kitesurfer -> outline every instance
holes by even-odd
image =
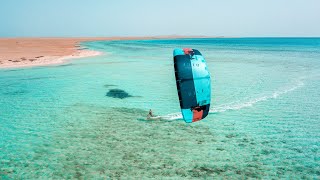
[[[151,109],[150,108],[148,115],[148,117],[154,117],[154,116]]]
[[[152,110],[150,108],[148,115],[147,116],[147,120],[161,120],[161,116],[157,116],[153,114]]]

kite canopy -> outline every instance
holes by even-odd
[[[189,123],[198,121],[204,118],[208,115],[210,107],[211,95],[211,84],[210,75],[204,58],[198,50],[187,48],[182,49],[175,49],[173,53],[174,59],[174,65],[176,81],[177,88],[180,104],[182,114],[185,122]]]

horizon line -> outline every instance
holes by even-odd
[[[100,38],[134,38],[132,39],[141,38],[147,38],[164,39],[168,38],[173,39],[178,38],[176,39],[191,38],[204,38],[202,39],[209,38],[320,38],[320,36],[217,36],[197,35],[157,35],[153,36],[143,35],[139,35],[137,36],[10,36],[6,37],[4,36],[0,36],[0,39],[34,39],[61,39],[66,38],[70,39],[75,38],[73,39]]]

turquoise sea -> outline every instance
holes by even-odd
[[[103,52],[101,56],[72,60],[62,65],[16,69],[0,69],[0,179],[74,179],[108,178],[115,179],[210,179],[214,178],[237,179],[241,178],[276,179],[320,179],[320,38],[215,38],[209,39],[134,40],[128,41],[99,41],[82,43],[83,47]],[[187,125],[181,118],[174,74],[172,53],[174,48],[184,47],[198,49],[206,59],[212,77],[212,98],[210,114],[204,120]],[[108,92],[113,89],[124,90],[128,98],[115,98],[107,96]],[[166,119],[161,121],[145,121],[149,109]]]

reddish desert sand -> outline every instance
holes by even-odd
[[[149,39],[164,39],[187,38],[193,38],[189,36],[157,36],[155,37],[116,37],[82,38],[0,38],[0,68],[15,68],[37,66],[41,66],[57,64],[65,63],[67,59],[72,59],[92,56],[96,56],[102,54],[99,52],[86,49],[82,48],[79,43],[84,41],[107,40],[126,40]],[[204,38],[204,36],[192,36],[195,38]]]

